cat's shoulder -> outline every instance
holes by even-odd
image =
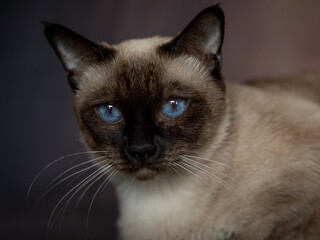
[[[227,83],[227,96],[232,115],[237,125],[247,140],[253,136],[255,131],[257,140],[261,137],[261,133],[264,132],[264,144],[269,135],[270,143],[274,143],[274,136],[277,135],[279,139],[283,136],[292,136],[297,142],[301,142],[300,147],[307,146],[302,143],[313,142],[319,142],[320,136],[319,132],[320,126],[320,73],[306,73],[288,77],[256,80],[245,83]]]
[[[320,104],[320,71],[313,71],[311,72],[306,72],[298,74],[287,76],[275,78],[253,79],[245,82],[244,84],[263,91],[270,92],[283,95],[288,95],[316,102]]]

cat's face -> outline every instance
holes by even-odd
[[[138,179],[143,180],[151,179],[159,173],[171,171],[175,163],[181,160],[180,155],[190,151],[198,151],[208,146],[214,139],[225,111],[225,89],[220,73],[221,58],[220,54],[223,37],[223,15],[219,7],[212,7],[205,10],[196,17],[182,33],[173,39],[158,37],[140,40],[132,40],[113,46],[92,43],[71,31],[59,25],[46,25],[46,34],[67,71],[70,83],[74,91],[74,107],[84,141],[90,150],[101,151],[100,155],[108,157],[106,164],[111,165],[122,173],[131,175]]]

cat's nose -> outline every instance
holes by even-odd
[[[150,158],[152,158],[157,152],[157,148],[154,144],[148,143],[144,143],[142,144],[134,144],[130,146],[127,147],[127,152],[130,158],[134,158],[134,159],[139,161],[143,161],[143,162]]]

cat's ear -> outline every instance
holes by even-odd
[[[220,70],[221,66],[221,51],[224,35],[224,14],[222,10],[219,5],[215,5],[207,8],[198,14],[189,24],[183,31],[170,42],[162,46],[162,50],[169,51],[179,53],[190,54],[207,62],[213,64]]]
[[[47,39],[55,51],[57,55],[61,61],[65,70],[66,70],[70,86],[72,87],[73,91],[76,91],[78,87],[80,77],[86,67],[100,62],[105,61],[113,57],[115,51],[111,48],[99,45],[83,37],[67,28],[62,25],[44,22],[44,31]]]

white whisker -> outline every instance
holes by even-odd
[[[173,164],[171,167],[180,177],[182,177],[181,173],[177,170],[179,169],[174,168],[177,166]]]
[[[78,199],[77,201],[77,205],[79,204],[86,193],[92,186],[92,185],[100,179],[111,170],[112,170],[112,167],[114,166],[110,165],[108,166],[107,166],[101,169],[101,177],[100,177],[94,181],[90,184],[88,186],[82,193]]]
[[[49,230],[50,228],[50,227],[52,220],[54,214],[61,203],[70,193],[77,188],[82,184],[87,181],[87,180],[91,178],[91,179],[95,177],[100,174],[101,169],[98,169],[92,173],[84,179],[70,190],[61,198],[54,208],[50,216],[47,227],[48,227]]]
[[[87,154],[104,153],[109,153],[106,151],[88,151],[84,152],[81,152],[69,154],[61,157],[55,160],[42,169],[35,177],[32,181],[28,189],[27,194],[27,199],[29,198],[32,187],[33,186],[35,182],[40,176],[45,171],[54,164],[66,158],[74,156]]]
[[[228,189],[234,194],[238,197],[243,200],[247,203],[246,199],[242,197],[242,195],[231,185],[219,177],[204,169],[198,166],[194,165],[193,166],[190,162],[186,162],[185,160],[182,160],[181,165],[182,163],[185,167],[186,165],[188,166],[196,171],[197,171],[203,175],[204,175],[214,180],[224,186]]]
[[[76,175],[80,173],[85,172],[107,161],[108,160],[104,160],[104,161],[93,164],[88,167],[87,167],[76,172],[71,174],[68,176],[59,181],[46,190],[44,191],[46,192],[42,193],[37,202],[41,201],[48,193],[56,187],[63,182]],[[57,178],[53,180],[55,181]],[[51,181],[50,185],[52,183]],[[101,158],[103,158],[102,156]]]
[[[203,179],[199,176],[189,169],[188,170],[187,166],[184,165],[184,166],[179,163],[183,163],[182,162],[178,163],[179,162],[175,162],[174,164],[184,170],[188,172],[193,176],[195,177],[203,183],[204,185],[204,186],[208,185],[204,182],[203,181]]]
[[[189,155],[182,155],[186,157],[198,159],[211,162],[217,164],[221,165],[227,168],[234,169],[228,165],[225,164],[217,161],[201,157]]]
[[[193,162],[193,163],[201,166],[211,170],[217,173],[221,174],[227,178],[228,178],[234,181],[235,182],[239,182],[237,181],[233,178],[231,177],[227,174],[217,169],[213,168],[201,163],[194,160],[185,156],[186,155],[178,155],[181,157],[186,160]]]
[[[181,162],[185,164],[186,165],[187,165],[195,170],[200,172],[209,177],[214,179],[221,184],[224,185],[233,190],[234,188],[234,187],[217,176],[206,170],[198,166],[194,165],[193,166],[190,162],[184,161]]]
[[[101,156],[103,157],[99,157],[86,161],[71,167],[60,174],[51,181],[50,182],[47,186],[46,189],[48,188],[57,180],[62,176],[67,173],[76,168],[92,162],[96,161],[100,159],[105,158],[105,156]]]
[[[89,230],[89,218],[91,211],[93,203],[97,195],[101,188],[106,186],[110,181],[112,178],[113,177],[117,174],[119,170],[114,170],[103,182],[99,187],[93,196],[93,197],[90,203],[87,215],[86,225],[87,231],[88,234]]]
[[[88,185],[77,201],[76,208],[88,190],[98,181],[108,172],[112,169],[112,165],[107,165],[99,169],[100,171],[78,187],[69,198],[61,209],[61,212],[63,209],[61,221],[62,224],[63,217],[68,206],[73,198],[81,189],[87,185]]]

